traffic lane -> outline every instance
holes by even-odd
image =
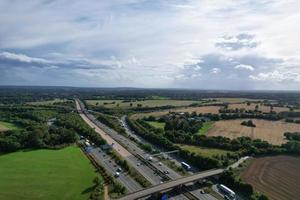
[[[131,165],[136,168],[139,173],[143,175],[152,185],[160,183],[161,180],[155,176],[151,175],[153,174],[147,171],[151,170],[152,171],[149,167],[149,170],[146,169],[148,167],[139,168],[135,167],[137,163],[137,159],[132,158],[135,157],[130,153],[122,146],[117,142],[109,135],[99,128],[98,123],[94,116],[88,114],[88,116],[87,116],[84,114],[80,114],[80,115],[83,119],[90,127],[94,128],[95,131],[100,134],[102,138],[106,140],[109,144],[114,144],[113,147],[115,150],[119,152],[121,156],[126,159],[129,163]],[[78,102],[76,100],[76,105],[78,110],[82,110]]]
[[[201,190],[203,189],[195,189],[197,190],[189,191],[191,193],[200,200],[217,200],[216,198],[209,194],[205,193],[206,194],[201,194]]]
[[[102,163],[103,167],[113,175],[114,175],[119,167],[114,161],[103,152],[99,152],[99,149],[95,149],[90,153],[93,154],[96,159],[97,159]],[[121,172],[119,177],[115,177],[116,179],[117,180],[121,182],[127,189],[129,192],[133,192],[143,188],[134,180],[134,179],[127,174],[128,173]]]
[[[149,155],[143,150],[139,147],[136,144],[126,137],[118,133],[112,129],[108,127],[100,122],[97,122],[97,125],[110,134],[113,139],[114,139],[121,144],[123,144],[129,152],[130,152],[141,155],[142,155],[146,160]],[[155,162],[158,161],[156,158],[152,158],[154,159],[152,164],[158,169],[163,172],[169,171],[168,172],[167,176],[168,176],[172,179],[176,179],[181,177],[181,175],[180,175],[172,169],[162,163],[159,166],[159,164]]]

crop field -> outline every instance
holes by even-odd
[[[216,103],[243,103],[248,101],[250,102],[254,102],[263,101],[263,99],[256,99],[240,98],[213,98],[215,101],[216,99]],[[206,100],[210,100],[208,99],[203,99]]]
[[[0,121],[0,132],[3,131],[11,130],[18,129],[18,127],[13,124],[8,122],[4,122]]]
[[[207,136],[222,136],[230,138],[235,138],[243,136],[249,137],[253,139],[261,139],[267,141],[272,144],[279,145],[286,142],[284,138],[284,132],[296,132],[300,130],[300,124],[288,123],[281,121],[273,121],[253,119],[252,120],[256,127],[254,128],[241,125],[241,122],[247,119],[239,119],[237,120],[225,120],[219,121],[214,123],[213,127],[207,132]]]
[[[225,154],[232,152],[230,151],[220,149],[212,148],[199,147],[199,146],[190,145],[176,144],[180,147],[185,150],[196,153],[196,154],[204,156],[211,157],[215,155],[227,155]]]
[[[152,126],[156,128],[163,129],[164,129],[165,125],[165,123],[163,122],[150,121],[146,122],[148,123]]]
[[[197,103],[201,103],[201,101],[181,100],[157,99],[159,100],[151,100],[137,101],[127,102],[123,102],[123,100],[86,100],[86,103],[90,105],[99,106],[103,106],[109,108],[118,108],[116,107],[123,108],[128,108],[132,107],[133,108],[138,107],[138,104],[141,104],[143,108],[144,107],[154,107],[169,106],[169,105],[178,107],[183,106],[189,106],[190,104]]]
[[[60,103],[66,101],[66,99],[53,99],[55,100],[40,101],[33,102],[29,102],[26,104],[35,105],[51,105],[55,103]]]
[[[293,200],[300,199],[300,162],[300,157],[284,156],[274,156],[270,157],[266,157],[258,158],[254,159],[248,167],[242,172],[241,176],[242,180],[253,185],[255,189],[267,195],[270,199],[275,200]]]
[[[170,112],[188,112],[190,113],[195,112],[199,114],[200,113],[211,113],[215,114],[219,113],[220,106],[202,106],[200,107],[189,107],[185,108],[169,109],[167,110],[154,112],[140,113],[132,115],[132,118],[135,119],[151,116],[158,117],[168,114]]]
[[[97,175],[94,168],[79,148],[73,146],[58,150],[38,150],[22,152],[18,152],[2,155],[0,157],[0,164],[1,168],[0,173],[0,199],[11,200],[15,200],[19,199],[26,200],[39,200],[66,199],[79,200],[88,199],[92,185],[93,187],[93,180]]]
[[[253,111],[255,110],[255,106],[257,105],[259,106],[258,109],[259,110],[266,113],[270,112],[270,107],[268,106],[266,106],[258,104],[253,103],[248,106],[247,104],[230,104],[229,107],[231,109],[236,109],[236,108],[240,109],[242,108],[246,110],[253,110]],[[289,111],[289,108],[285,107],[273,107],[273,111],[278,112]]]
[[[198,131],[198,133],[201,134],[206,134],[208,131],[209,130],[213,127],[213,123],[215,122],[205,122],[205,124],[204,122],[202,126]]]

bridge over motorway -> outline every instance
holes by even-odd
[[[221,174],[224,170],[225,169],[217,169],[213,170],[210,170],[199,173],[189,176],[184,177],[174,180],[170,181],[157,185],[144,189],[131,193],[118,199],[119,200],[133,200],[148,196],[152,194],[170,189],[181,185],[199,180],[205,178]]]

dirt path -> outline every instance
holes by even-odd
[[[108,186],[106,185],[104,185],[104,200],[109,200],[110,199],[108,193]]]

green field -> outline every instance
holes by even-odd
[[[156,128],[163,129],[164,131],[165,123],[163,122],[149,121],[146,122],[148,123],[152,126]]]
[[[7,122],[0,121],[0,131],[13,130],[19,129],[18,128],[15,124]]]
[[[60,150],[39,150],[23,152],[18,152],[7,154],[0,156],[0,199],[11,200],[33,200],[54,200],[66,199],[75,200],[88,199],[89,195],[89,191],[93,185],[93,180],[97,175],[94,168],[78,147],[71,146]]]
[[[230,151],[224,150],[213,148],[209,148],[201,147],[197,146],[189,145],[178,144],[178,146],[185,150],[187,150],[191,152],[195,152],[197,154],[204,156],[211,157],[215,155],[227,155],[225,154],[232,152]]]
[[[86,100],[86,103],[90,105],[99,106],[103,106],[109,108],[118,108],[116,107],[123,108],[130,108],[130,107],[134,108],[138,106],[138,104],[141,104],[143,108],[144,107],[154,107],[169,106],[169,105],[178,107],[183,106],[188,106],[193,103],[201,103],[201,101],[181,100],[157,99],[159,100],[153,100],[137,101],[127,102],[123,102],[123,100]],[[132,106],[129,105],[132,104]]]
[[[38,101],[34,102],[29,102],[26,104],[35,105],[51,105],[55,103],[61,103],[66,101],[66,99],[55,99],[53,100]]]
[[[202,126],[198,131],[199,134],[205,134],[211,127],[212,129],[213,123],[214,122],[205,122],[205,124],[204,122]]]

